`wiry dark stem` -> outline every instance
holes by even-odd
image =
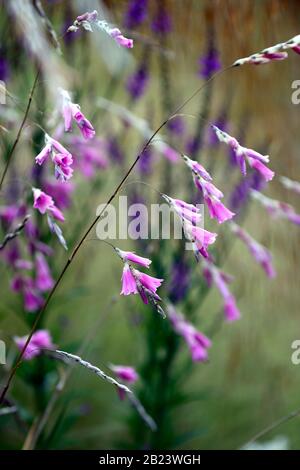
[[[25,226],[30,216],[31,215],[26,215],[22,222],[18,224],[16,228],[11,232],[7,233],[4,238],[2,243],[0,245],[0,252],[5,247],[8,242],[15,238],[21,233]]]
[[[0,398],[0,404],[2,404],[10,386],[12,380],[17,370],[21,364],[23,356],[38,325],[51,299],[59,286],[61,281],[75,257],[79,250],[94,227],[99,221],[109,205],[115,198],[121,189],[145,151],[155,137],[165,125],[193,99],[204,87],[216,77],[233,67],[231,65],[211,77],[206,83],[201,86],[174,111],[169,117],[164,120],[147,141],[138,155],[108,200],[98,216],[94,220],[84,233],[80,240],[73,250],[48,296],[43,306],[37,315],[26,341],[21,351],[18,356],[15,364],[10,373],[6,384],[2,391]]]
[[[20,139],[24,126],[26,122],[31,105],[34,92],[38,81],[39,75],[39,71],[38,71],[35,77],[35,79],[29,95],[28,101],[24,116],[17,134],[16,138],[12,147],[9,153],[7,160],[0,182],[0,192],[7,172],[12,159],[12,157]]]

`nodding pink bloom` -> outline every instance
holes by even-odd
[[[63,222],[65,220],[63,215],[61,211],[56,207],[54,201],[51,196],[50,196],[44,192],[37,188],[33,188],[34,203],[33,206],[36,209],[42,214],[48,213],[51,217],[51,215],[56,219]]]
[[[139,294],[142,300],[146,304],[151,303],[158,313],[164,317],[165,315],[163,309],[156,303],[162,299],[155,293],[163,281],[163,279],[159,279],[148,275],[139,271],[131,266],[130,261],[149,268],[150,260],[138,256],[130,252],[124,252],[115,247],[115,249],[124,263],[124,267],[122,275],[122,286],[121,295]]]
[[[272,61],[280,61],[285,59],[289,56],[287,52],[276,52],[276,48],[283,45],[279,45],[273,46],[273,48],[266,49],[266,50],[260,53],[252,54],[251,56],[243,58],[236,60],[233,64],[233,66],[239,66],[248,63],[256,65],[264,64],[268,63]]]
[[[200,209],[193,205],[178,199],[173,199],[163,193],[162,196],[174,210],[180,218],[186,238],[192,243],[197,262],[200,258],[200,254],[204,257],[209,257],[207,250],[208,246],[216,241],[217,234],[208,231],[199,226],[202,217]]]
[[[196,362],[201,361],[199,362],[207,361],[208,357],[207,349],[211,347],[211,342],[204,334],[199,331],[190,323],[186,320],[182,314],[178,313],[172,305],[168,305],[167,314],[176,333],[182,336],[185,340],[191,352],[192,360]]]
[[[230,227],[235,235],[236,234],[246,245],[250,252],[254,258],[262,267],[269,278],[274,278],[276,275],[276,273],[273,266],[271,253],[265,247],[260,244],[255,240],[243,229],[235,223],[231,223]]]
[[[125,295],[126,296],[132,294],[136,294],[139,292],[137,286],[136,281],[131,271],[130,266],[126,262],[123,269],[122,278],[122,286],[121,295]]]
[[[73,169],[71,167],[73,160],[71,153],[63,146],[57,141],[51,137],[47,134],[45,134],[45,146],[40,153],[36,156],[35,160],[38,165],[41,165],[50,157],[55,166],[55,177],[59,180],[64,182],[71,178],[73,173]]]
[[[1,206],[0,209],[0,215],[1,221],[5,224],[10,225],[20,214],[20,207],[16,205],[11,205],[7,206]]]
[[[178,199],[174,199],[164,194],[162,196],[170,206],[181,219],[182,224],[183,226],[185,222],[189,222],[195,225],[199,224],[202,220],[202,216],[200,208],[192,204],[189,204],[182,200]]]
[[[42,253],[37,253],[36,256],[36,271],[35,284],[36,288],[42,292],[48,291],[49,290],[53,287],[54,283],[54,281],[51,275],[50,269],[45,257]]]
[[[53,344],[51,336],[48,330],[38,330],[33,334],[31,339],[27,347],[23,356],[24,360],[29,360],[41,354],[43,349],[54,349],[55,345]],[[20,352],[24,347],[28,337],[24,336],[25,337],[15,337],[14,340]]]
[[[251,197],[260,202],[263,207],[265,207],[269,214],[275,218],[279,218],[286,219],[297,225],[300,225],[300,214],[296,213],[294,208],[290,204],[270,198],[255,190],[251,190]]]
[[[235,299],[228,288],[228,284],[233,279],[228,275],[219,270],[211,261],[203,260],[204,267],[203,270],[203,274],[208,286],[215,285],[223,298],[224,304],[224,309],[225,317],[228,322],[234,321],[240,318],[240,313],[236,305]]]
[[[123,251],[116,247],[115,249],[118,255],[120,256],[124,263],[128,262],[132,262],[136,264],[138,264],[144,267],[149,268],[150,265],[152,261],[147,258],[142,257],[137,255],[133,252],[125,251]]]
[[[138,379],[139,377],[136,371],[133,367],[120,365],[110,365],[109,367],[114,373],[118,379],[124,382],[131,383],[135,383]],[[118,393],[121,400],[123,400],[126,396],[126,392],[118,387]]]
[[[279,179],[283,186],[289,190],[291,190],[299,194],[300,194],[300,182],[292,180],[286,177],[282,176],[278,178]]]
[[[133,48],[133,40],[128,38],[124,37],[120,30],[117,28],[112,28],[111,30],[110,28],[109,34],[119,45],[124,47],[127,48]]]
[[[224,142],[232,149],[235,154],[236,158],[241,170],[241,172],[245,177],[246,173],[246,160],[250,167],[258,171],[263,177],[266,181],[270,181],[274,176],[274,172],[268,168],[263,164],[269,162],[269,155],[263,155],[251,149],[241,146],[236,139],[220,129],[216,126],[212,125],[212,127],[216,134],[220,142]]]
[[[110,369],[114,372],[118,379],[128,383],[133,383],[137,381],[139,377],[136,371],[133,367],[129,366],[119,365],[110,365]]]
[[[84,14],[77,17],[73,24],[68,28],[68,32],[74,32],[78,30],[81,25],[87,31],[93,32],[93,25],[102,31],[103,31],[116,41],[118,45],[128,48],[133,48],[133,40],[125,37],[123,35],[119,29],[111,25],[104,20],[98,20],[98,14],[96,10],[92,12],[88,12]]]
[[[211,218],[215,218],[220,224],[232,218],[235,214],[227,208],[224,205],[220,200],[224,197],[223,193],[212,183],[212,179],[210,174],[206,171],[204,167],[197,162],[191,159],[185,155],[182,155],[183,159],[188,167],[192,172],[194,180],[195,186],[200,190],[203,195],[205,201]]]
[[[193,244],[194,251],[197,261],[200,259],[199,254],[200,254],[205,258],[209,258],[209,254],[207,250],[208,246],[216,241],[217,233],[213,233],[199,227],[193,225],[187,222],[186,222],[184,226],[184,231],[186,236]]]
[[[70,132],[72,129],[72,119],[74,119],[78,126],[82,134],[85,139],[93,139],[95,135],[95,131],[92,125],[88,119],[84,115],[81,111],[79,105],[72,102],[70,94],[66,90],[60,89],[60,93],[63,101],[62,108],[62,114],[64,119],[65,129],[66,132]]]

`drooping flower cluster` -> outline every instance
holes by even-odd
[[[273,278],[277,275],[273,266],[272,257],[270,251],[259,243],[252,237],[245,230],[235,223],[231,222],[230,227],[233,233],[239,237],[245,244],[254,258],[262,267],[269,278]]]
[[[212,125],[212,129],[213,128],[217,136],[220,141],[225,143],[233,150],[235,154],[242,174],[245,176],[247,171],[246,168],[246,162],[248,162],[249,166],[259,172],[267,182],[268,181],[272,180],[274,176],[274,172],[267,167],[264,163],[269,163],[269,155],[263,155],[251,149],[241,146],[236,139],[220,129],[216,126]]]
[[[72,166],[73,160],[72,154],[61,144],[56,140],[51,137],[47,134],[45,134],[45,146],[39,154],[35,158],[35,162],[39,165],[43,165],[48,158],[50,158],[54,164],[55,168],[55,177],[60,181],[64,182],[70,179],[73,174],[73,170]]]
[[[270,198],[259,192],[252,189],[251,194],[252,198],[258,201],[265,207],[269,214],[275,218],[279,218],[286,219],[297,225],[300,225],[300,214],[296,213],[295,209],[291,205],[287,203]]]
[[[33,335],[25,352],[23,356],[24,360],[30,360],[39,355],[43,352],[43,349],[54,349],[55,345],[53,344],[51,336],[48,330],[37,330]],[[22,337],[15,337],[14,339],[17,346],[20,351],[23,349],[27,340],[27,335]]]
[[[285,42],[276,44],[276,45],[263,49],[261,52],[253,54],[247,57],[236,60],[233,64],[235,66],[239,66],[248,63],[252,64],[257,65],[268,63],[272,61],[278,61],[286,59],[289,56],[286,50],[291,49],[298,54],[300,54],[300,35],[297,35]]]
[[[230,322],[240,319],[240,313],[237,307],[235,298],[228,288],[228,284],[231,282],[232,278],[228,275],[220,270],[212,263],[207,260],[203,260],[203,274],[206,281],[210,288],[213,284],[216,286],[224,300],[224,312],[226,320]]]
[[[215,218],[220,224],[232,218],[235,214],[225,207],[221,200],[224,196],[222,192],[212,183],[212,179],[211,175],[207,172],[203,166],[196,161],[191,159],[185,155],[183,155],[183,159],[188,167],[192,172],[195,185],[201,192],[203,196],[204,200],[207,205],[209,212],[211,218]]]
[[[211,342],[204,334],[199,331],[190,323],[186,320],[182,314],[178,313],[173,305],[168,305],[167,311],[167,315],[170,320],[175,332],[183,337],[187,344],[191,353],[192,359],[194,362],[201,361],[199,362],[207,361],[208,357],[208,353],[207,351],[211,346]]]
[[[64,121],[65,131],[68,132],[72,131],[72,120],[74,120],[78,126],[82,134],[85,139],[93,139],[95,135],[95,131],[92,125],[88,119],[84,115],[81,111],[79,105],[72,102],[70,94],[67,90],[60,89],[60,93],[62,100],[62,114]]]
[[[103,31],[111,37],[119,45],[126,48],[133,48],[133,40],[125,37],[118,28],[111,25],[104,20],[98,20],[98,13],[95,9],[93,12],[87,12],[77,17],[73,24],[68,28],[67,32],[74,32],[78,30],[82,26],[86,30],[92,32],[94,26]]]
[[[199,225],[202,220],[201,210],[192,204],[189,204],[179,199],[174,199],[162,193],[162,196],[179,217],[184,231],[185,237],[191,242],[196,259],[199,261],[200,255],[208,259],[209,255],[207,250],[209,245],[213,244],[216,240],[217,234],[206,230]]]
[[[124,267],[122,277],[122,286],[121,295],[139,294],[142,300],[146,304],[151,303],[160,315],[165,316],[164,311],[158,303],[161,299],[156,292],[164,280],[156,278],[139,271],[130,264],[134,263],[144,267],[148,268],[151,263],[149,259],[139,256],[132,252],[123,251],[115,247],[117,253],[124,263]]]

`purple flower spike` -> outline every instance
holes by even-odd
[[[148,0],[130,0],[129,3],[127,11],[126,11],[124,23],[125,23],[125,27],[131,29],[135,28],[139,26],[143,23],[147,16],[147,14]]]

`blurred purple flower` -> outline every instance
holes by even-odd
[[[149,74],[147,68],[143,63],[128,79],[126,84],[126,88],[128,92],[133,100],[136,100],[142,96],[145,92],[149,79]]]
[[[71,195],[74,189],[74,184],[69,181],[63,184],[55,180],[48,180],[43,185],[46,193],[53,198],[55,197],[56,204],[59,209],[64,209],[69,207],[71,203]]]
[[[46,259],[42,253],[38,253],[36,256],[36,272],[35,285],[38,290],[42,292],[48,291],[49,290],[53,287],[54,283],[49,266]]]
[[[166,34],[170,32],[172,28],[171,17],[161,5],[159,5],[159,8],[153,20],[151,25],[152,29],[155,33],[159,33],[162,35]]]
[[[129,0],[128,7],[128,8],[125,14],[124,23],[125,27],[131,29],[135,28],[142,24],[145,19],[146,19],[147,15],[148,0]]]
[[[199,138],[196,136],[197,137],[191,136],[193,137],[189,137],[186,143],[186,152],[191,155],[195,155],[199,151],[201,147],[201,143]]]
[[[243,205],[247,203],[250,194],[250,190],[254,189],[258,191],[262,190],[266,183],[262,177],[258,172],[254,172],[246,177],[247,178],[242,178],[240,182],[236,185],[231,194],[229,198],[229,206],[234,212],[238,213],[241,209]]]
[[[0,80],[5,81],[8,79],[9,73],[9,69],[8,62],[6,59],[2,50],[0,50]]]
[[[190,351],[192,358],[193,362],[200,362],[207,361],[208,357],[207,349],[211,347],[211,342],[203,333],[199,331],[190,323],[186,320],[182,314],[178,313],[172,305],[168,305],[168,316],[175,331],[175,332],[183,337]]]
[[[144,175],[148,175],[151,174],[152,169],[152,165],[153,155],[152,151],[150,147],[147,147],[144,151],[139,160],[138,165],[140,173]]]
[[[116,163],[120,163],[124,160],[124,156],[118,143],[117,138],[113,137],[112,137],[108,139],[108,143],[107,147],[108,153],[112,161]]]
[[[208,79],[221,68],[221,64],[218,51],[215,47],[211,45],[208,51],[204,56],[199,59],[199,63],[200,67],[199,74],[200,77],[206,80]]]
[[[176,116],[168,122],[167,126],[170,132],[176,135],[181,135],[184,133],[185,127],[184,121],[181,116]]]
[[[33,334],[29,344],[24,354],[24,359],[29,360],[41,354],[43,348],[49,349],[53,349],[54,347],[50,333],[46,330],[38,330]],[[23,337],[15,337],[14,340],[19,350],[21,351],[25,345],[27,339],[27,335]]]
[[[138,379],[138,375],[136,371],[133,367],[129,366],[119,365],[111,365],[110,368],[115,374],[117,378],[125,382],[129,383],[133,383],[137,381]]]
[[[169,288],[169,297],[172,303],[176,303],[184,298],[189,288],[190,282],[191,272],[190,268],[182,256],[179,259],[174,261],[173,265],[171,270],[172,276]]]

